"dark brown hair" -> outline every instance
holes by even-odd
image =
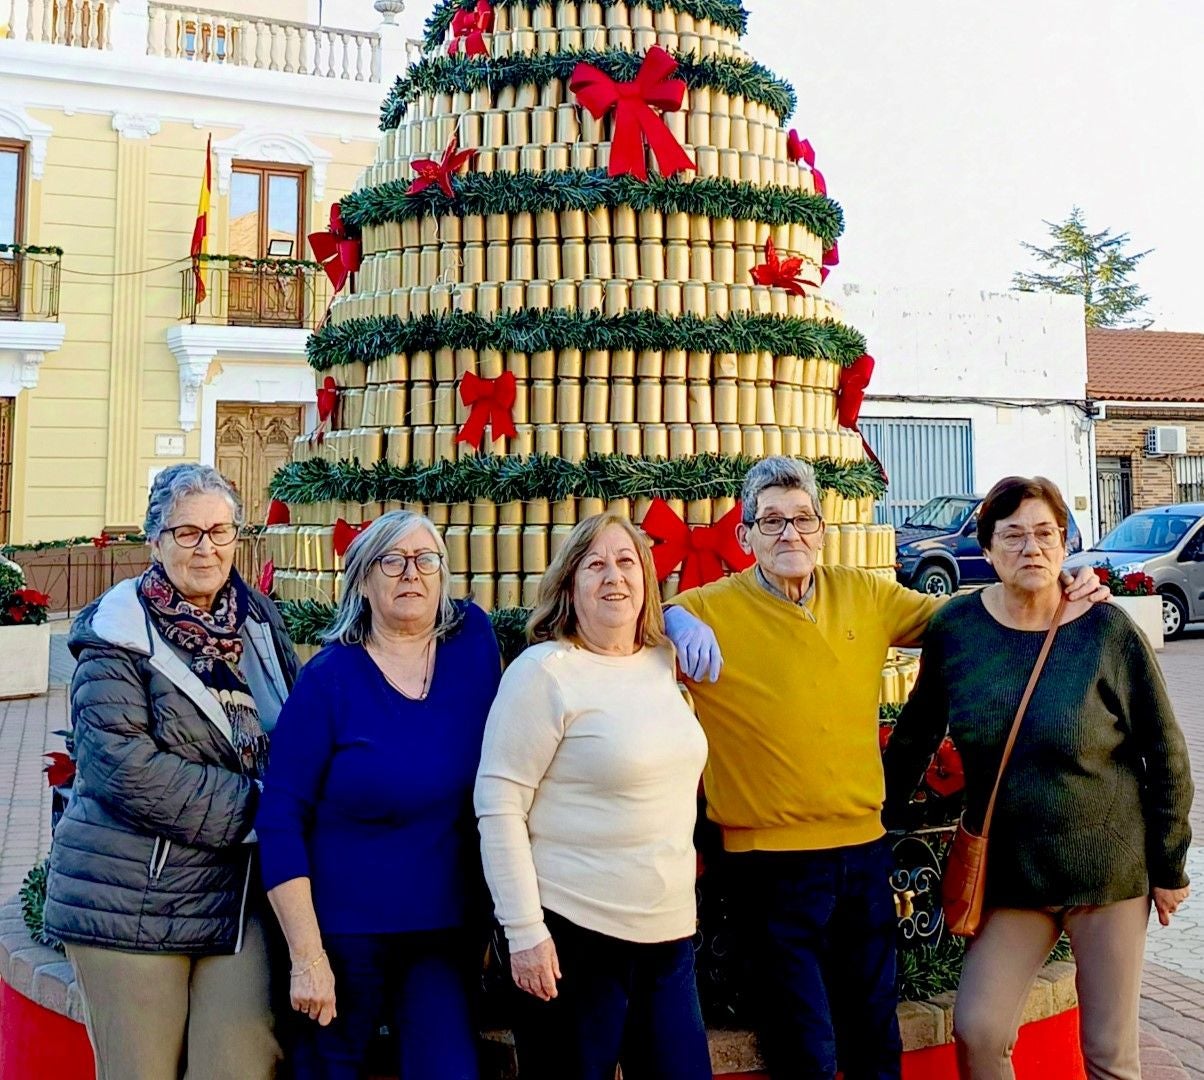
[[[1000,480],[991,489],[981,505],[977,527],[977,537],[982,550],[990,550],[996,525],[1016,512],[1024,501],[1031,499],[1040,499],[1048,505],[1058,526],[1065,532],[1068,526],[1069,513],[1061,492],[1053,482],[1042,476],[1031,477],[1011,476]]]

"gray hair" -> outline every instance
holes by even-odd
[[[187,496],[203,494],[216,494],[224,496],[230,503],[235,524],[241,527],[244,522],[242,501],[233,485],[219,472],[211,466],[193,463],[182,463],[167,467],[157,474],[151,486],[144,528],[148,540],[158,540],[168,523],[178,501]]]
[[[447,550],[443,539],[433,522],[426,517],[408,510],[395,510],[383,514],[353,540],[344,557],[344,573],[341,595],[334,620],[322,637],[325,642],[337,642],[348,645],[365,643],[372,635],[372,611],[365,594],[365,584],[378,558],[392,551],[399,541],[417,529],[424,528],[431,534],[436,548],[443,558],[440,574],[439,602],[436,618],[436,639],[443,638],[453,631],[463,616],[451,600]]]
[[[769,487],[779,487],[791,490],[800,490],[810,496],[816,514],[821,515],[821,499],[814,469],[809,463],[796,458],[784,456],[769,456],[757,462],[747,473],[741,490],[742,516],[745,525],[752,525],[756,517],[759,497]]]

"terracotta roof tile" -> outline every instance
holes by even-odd
[[[1088,396],[1097,399],[1124,401],[1167,401],[1204,402],[1204,334],[1134,330],[1087,329]]]

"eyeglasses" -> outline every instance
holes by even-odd
[[[815,515],[800,515],[788,518],[780,515],[767,515],[758,519],[754,519],[751,524],[756,526],[763,535],[770,536],[778,536],[783,535],[788,524],[793,524],[795,530],[799,536],[813,535],[819,531],[823,523],[823,519]]]
[[[1031,536],[1041,550],[1050,550],[1058,548],[1064,541],[1065,533],[1063,529],[1052,526],[1041,526],[1033,530],[1009,529],[994,535],[995,539],[1003,549],[1012,552],[1021,552],[1027,545],[1028,540]]]
[[[218,547],[228,546],[238,538],[239,528],[235,523],[222,523],[207,529],[202,529],[193,525],[184,525],[162,529],[162,533],[170,534],[177,545],[187,549],[196,549],[205,537],[209,537],[212,544]]]
[[[410,555],[392,553],[381,556],[374,560],[380,567],[382,573],[388,578],[402,578],[407,571],[411,559],[418,573],[428,577],[439,572],[443,562],[443,557],[439,552],[425,551]]]

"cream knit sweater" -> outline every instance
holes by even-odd
[[[541,909],[545,907],[590,930],[633,942],[659,942],[687,937],[695,933],[695,854],[692,841],[699,778],[707,756],[706,738],[675,683],[675,655],[669,643],[625,657],[598,655],[566,641],[533,645],[507,668],[488,718],[475,792],[485,872],[498,916],[514,952],[529,948],[548,937]]]

